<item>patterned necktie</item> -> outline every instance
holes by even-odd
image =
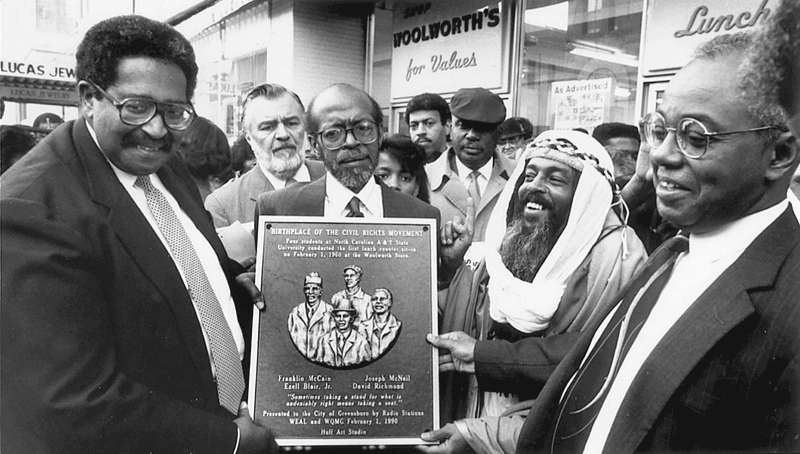
[[[473,170],[468,177],[469,183],[468,188],[468,192],[469,196],[473,199],[473,203],[476,208],[479,205],[481,197],[478,183],[478,179],[481,173],[477,170]]]
[[[208,337],[213,362],[215,367],[218,396],[220,404],[234,415],[238,414],[239,407],[245,386],[242,367],[235,341],[218,300],[205,273],[200,260],[189,238],[172,208],[163,194],[151,184],[150,176],[138,176],[134,185],[144,190],[147,204],[168,244],[173,254],[179,263],[186,279],[190,296],[197,308],[201,323]]]
[[[673,266],[678,255],[688,249],[688,239],[683,236],[676,236],[668,241],[651,259],[641,274],[637,276],[591,352],[575,376],[560,404],[552,442],[553,452],[582,452],[594,422],[622,362],[669,278]]]
[[[348,202],[347,207],[349,211],[346,215],[346,217],[356,217],[363,218],[364,214],[360,210],[360,200],[355,196]]]

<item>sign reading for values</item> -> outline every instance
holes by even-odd
[[[341,218],[334,221],[319,217],[286,217],[262,216],[258,221],[257,270],[267,309],[254,312],[254,318],[249,399],[255,420],[270,428],[280,446],[363,445],[415,445],[424,443],[418,436],[426,430],[438,428],[438,353],[425,341],[426,333],[436,332],[435,224],[434,220]]]
[[[392,99],[410,97],[424,92],[447,93],[465,87],[480,86],[491,89],[503,87],[504,59],[502,32],[502,13],[499,2],[487,2],[483,0],[457,1],[396,2],[394,8],[392,68]]]
[[[607,116],[614,87],[612,78],[601,78],[603,79],[580,80],[553,82],[551,88],[550,107],[554,115],[553,129],[572,129],[580,127],[590,131],[596,126],[606,121]]]

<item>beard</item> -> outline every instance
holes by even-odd
[[[304,161],[304,157],[298,149],[291,150],[287,148],[268,154],[270,158],[264,161],[263,168],[267,171],[281,179],[285,180],[294,176]]]
[[[372,156],[366,153],[370,160],[370,164],[354,168],[346,168],[339,166],[338,162],[350,157],[359,156],[361,153],[357,149],[352,151],[342,149],[337,153],[330,153],[324,156],[324,163],[328,171],[343,185],[355,193],[359,192],[373,175],[376,164]]]
[[[550,253],[557,239],[555,232],[556,218],[550,211],[545,221],[529,226],[519,211],[518,213],[508,228],[501,244],[499,253],[506,268],[517,278],[526,282],[532,282],[542,264]]]

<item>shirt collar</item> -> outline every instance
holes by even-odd
[[[474,169],[472,169],[463,164],[457,156],[454,159],[459,177],[462,181],[466,181],[467,177],[472,173]],[[494,154],[491,159],[481,167],[477,169],[480,174],[488,181],[490,179],[492,172],[494,160]]]
[[[709,232],[690,234],[689,239],[689,252],[692,256],[703,257],[705,262],[714,262],[721,259],[730,254],[738,254],[748,247],[757,236],[781,215],[786,209],[788,205],[788,198],[771,207],[735,220]]]
[[[444,178],[449,175],[448,157],[452,149],[453,148],[449,148],[444,152],[434,161],[425,165],[425,170],[428,176],[428,185],[431,191],[437,190],[445,182]]]
[[[381,190],[379,186],[371,176],[362,189],[357,193],[355,193],[341,183],[329,172],[327,172],[326,179],[326,197],[328,205],[333,208],[335,213],[342,213],[347,209],[347,205],[354,196],[357,196],[366,210],[374,217],[382,217],[383,213],[383,205],[381,195]]]
[[[259,165],[255,166],[263,173],[275,189],[280,189],[286,187],[286,180],[282,180],[270,172],[266,171]],[[310,174],[307,167],[304,162],[303,162],[293,177],[297,182],[311,182]]]

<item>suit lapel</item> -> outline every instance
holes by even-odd
[[[481,194],[481,200],[476,210],[476,217],[492,200],[496,196],[503,190],[509,178],[509,174],[513,171],[513,167],[504,156],[496,154],[494,158],[493,170],[487,186],[483,194]]]
[[[252,173],[247,180],[246,187],[244,192],[252,202],[256,202],[258,198],[262,193],[272,191],[275,189],[260,167],[256,167],[246,174],[245,175]]]
[[[780,267],[787,255],[797,242],[799,228],[790,208],[761,233],[733,264],[707,289],[667,333],[642,366],[625,397],[612,427],[604,450],[609,453],[636,450],[678,388],[701,360],[726,334],[755,312],[748,290],[771,286]]]
[[[297,208],[292,207],[289,211],[301,213],[306,216],[324,216],[325,200],[325,189],[327,174],[322,177],[307,184],[298,190],[298,196],[293,201]]]
[[[203,336],[192,302],[170,255],[138,207],[122,185],[89,134],[83,119],[77,121],[74,130],[75,143],[78,150],[78,154],[88,172],[94,176],[88,181],[91,198],[106,210],[108,223],[127,252],[172,308],[189,352],[202,376],[207,377],[210,385],[212,374]]]

